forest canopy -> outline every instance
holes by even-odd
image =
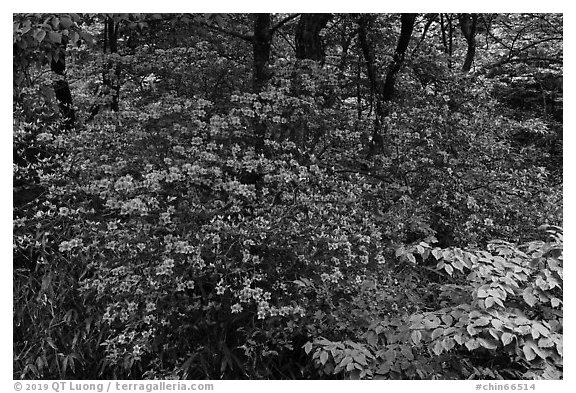
[[[13,378],[48,379],[562,379],[563,362],[563,239],[562,235],[563,135],[563,18],[561,14],[520,13],[284,14],[85,14],[13,14]]]

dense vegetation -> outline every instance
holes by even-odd
[[[557,379],[562,377],[563,287],[562,216],[562,15],[549,14],[89,14],[15,14],[13,35],[14,113],[13,308],[15,378],[168,378]]]

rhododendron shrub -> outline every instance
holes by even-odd
[[[71,83],[77,123],[74,130],[64,128],[48,76],[35,69],[38,86],[20,88],[14,107],[14,377],[42,379],[91,378],[169,379],[279,378],[450,379],[475,378],[562,378],[562,172],[558,158],[558,124],[538,115],[514,112],[503,103],[500,82],[480,75],[465,75],[444,64],[444,52],[428,56],[416,53],[397,76],[394,100],[383,102],[385,116],[375,123],[376,102],[363,70],[362,54],[351,40],[350,58],[359,55],[358,65],[328,57],[324,63],[279,56],[285,49],[277,41],[262,88],[253,89],[248,40],[236,48],[229,37],[219,41],[194,25],[176,35],[159,18],[151,31],[126,30],[133,46],[122,43],[117,53],[99,53],[79,44],[69,51],[67,73],[79,77]],[[118,111],[107,110],[112,96],[106,90],[101,68],[114,61],[118,87]],[[393,46],[392,26],[379,32]],[[380,146],[373,139],[377,133],[383,138]],[[423,83],[425,71],[434,83]]]

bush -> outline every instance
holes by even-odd
[[[548,239],[516,245],[506,242],[492,242],[486,251],[432,248],[423,242],[412,249],[399,249],[398,256],[407,263],[423,263],[432,256],[436,261],[435,272],[446,274],[448,283],[438,286],[439,309],[379,320],[370,325],[363,335],[364,342],[335,342],[320,338],[306,344],[306,350],[324,374],[344,374],[350,378],[401,379],[560,379],[562,375],[563,340],[562,291],[563,282],[562,233],[558,227],[547,227]]]

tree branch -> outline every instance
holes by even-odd
[[[302,14],[294,14],[285,18],[280,21],[270,29],[271,34],[274,34],[275,31],[291,20],[292,20],[301,15]]]
[[[433,22],[437,20],[438,14],[428,14],[424,17],[428,18],[428,19],[424,27],[420,40],[415,47],[412,52],[412,57],[416,53],[419,48],[421,44],[424,40],[428,31],[428,30]]]
[[[203,23],[204,26],[212,30],[213,30],[244,40],[250,42],[252,42],[253,38],[253,36],[251,35],[239,33],[238,32],[226,29],[220,27],[215,25],[211,25],[207,23]]]
[[[534,61],[535,62],[539,61],[563,65],[563,59],[557,59],[541,57],[525,57],[523,58],[506,58],[494,64],[485,67],[485,69],[490,69],[501,66],[505,64],[512,63],[519,63],[526,62],[526,63]]]
[[[277,33],[285,40],[295,53],[296,49],[296,48],[292,42],[286,35],[281,32]]]

